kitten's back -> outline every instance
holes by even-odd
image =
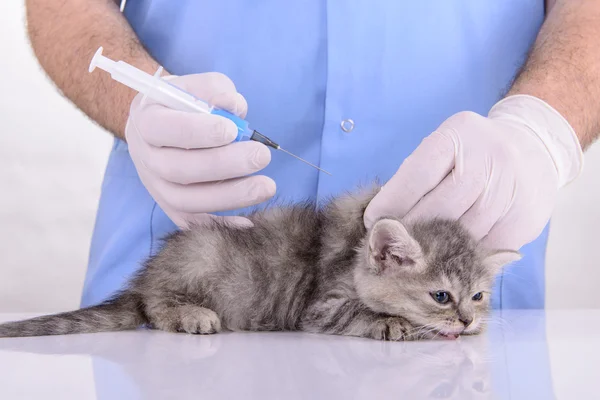
[[[312,203],[302,203],[278,208],[271,208],[253,213],[249,218],[254,224],[254,228],[241,228],[218,222],[177,233],[167,241],[161,253],[147,263],[147,271],[137,284],[138,290],[144,293],[156,290],[158,297],[162,291],[177,292],[191,292],[207,294],[203,298],[194,300],[215,311],[222,319],[225,326],[232,330],[246,330],[295,329],[306,302],[310,297],[321,248],[322,213]],[[156,287],[156,282],[161,282],[160,287]]]

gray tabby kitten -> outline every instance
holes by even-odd
[[[368,232],[363,226],[363,212],[377,190],[370,190],[340,197],[320,209],[309,203],[255,212],[248,217],[255,223],[253,228],[239,228],[216,222],[173,234],[167,238],[160,253],[151,258],[123,291],[104,303],[80,310],[0,325],[0,337],[38,336],[125,330],[146,326],[166,331],[208,334],[223,331],[261,331],[290,330],[365,337],[383,340],[411,340],[440,337],[453,339],[462,334],[474,334],[482,331],[489,307],[489,295],[495,276],[502,266],[520,258],[520,253],[511,251],[488,251],[481,248],[457,222],[436,220],[405,224],[394,218],[382,218]]]

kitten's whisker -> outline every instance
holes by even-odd
[[[413,329],[411,332],[419,333],[424,330],[430,329],[435,329],[436,327],[436,325],[432,323],[430,323],[417,327],[413,328]]]
[[[421,326],[417,328],[414,328],[417,330],[413,333],[418,339],[422,339],[426,338],[426,336],[432,332],[436,332],[436,334],[434,338],[438,336],[440,331],[439,324],[437,323],[429,323]]]

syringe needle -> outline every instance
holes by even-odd
[[[325,173],[331,176],[332,174],[325,170],[324,170],[317,166],[309,162],[290,152],[280,147],[278,147],[278,150],[280,150],[305,163],[319,170],[320,171]]]
[[[90,74],[97,67],[110,73],[113,79],[151,98],[164,106],[181,111],[199,112],[218,115],[229,119],[236,124],[238,131],[235,141],[238,142],[247,138],[277,150],[281,150],[299,160],[329,175],[330,173],[283,149],[274,141],[256,131],[249,128],[248,122],[226,111],[211,107],[209,104],[178,88],[166,82],[160,77],[161,67],[154,76],[148,74],[122,61],[114,61],[102,55],[103,50],[101,46],[95,54],[90,63],[89,70]]]

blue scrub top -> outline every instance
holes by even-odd
[[[458,1],[309,0],[293,2],[274,0],[251,1],[237,0],[206,1],[190,0],[128,0],[125,15],[149,53],[170,72],[178,75],[215,71],[228,75],[248,101],[251,125],[280,143],[283,147],[333,173],[332,178],[276,151],[269,166],[262,172],[275,180],[279,199],[324,201],[328,197],[378,178],[386,182],[415,147],[443,121],[458,111],[470,110],[484,115],[498,101],[519,69],[535,39],[544,18],[544,0]],[[102,189],[82,301],[83,307],[98,303],[120,288],[147,257],[157,252],[161,238],[176,228],[141,184],[124,142],[115,139]],[[523,248],[524,258],[499,277],[492,301],[495,308],[544,308],[544,262],[547,228],[537,240]],[[347,133],[340,127],[343,120],[354,120],[354,129]]]

